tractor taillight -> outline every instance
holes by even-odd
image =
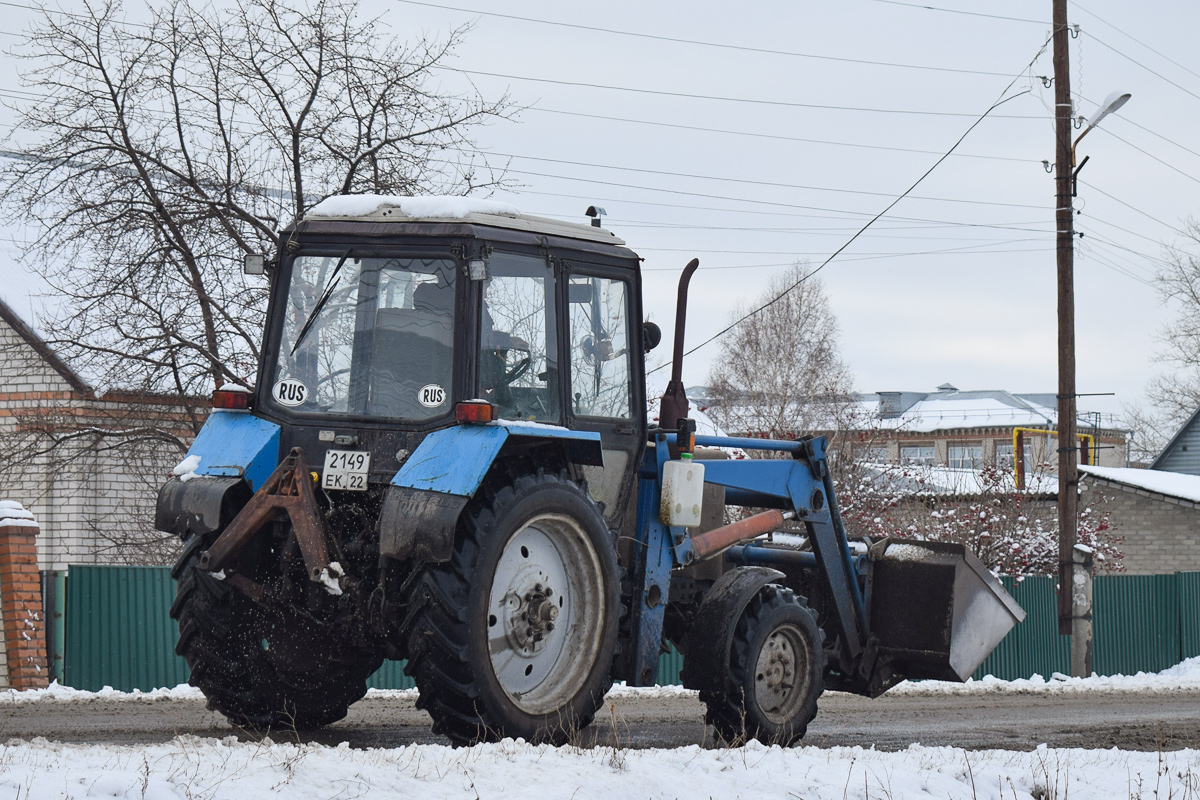
[[[455,407],[455,415],[458,422],[465,423],[484,424],[492,422],[495,417],[495,406],[485,401],[479,400],[459,402]]]
[[[214,409],[237,410],[246,410],[250,408],[251,393],[242,387],[223,387],[213,392],[212,403]]]

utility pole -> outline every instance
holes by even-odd
[[[1083,604],[1083,592],[1076,603],[1076,574],[1082,570],[1075,550],[1077,531],[1078,444],[1076,433],[1076,377],[1073,266],[1074,244],[1072,189],[1072,107],[1069,72],[1067,0],[1053,0],[1053,60],[1055,95],[1056,164],[1055,197],[1057,242],[1058,394],[1057,400],[1058,432],[1059,614],[1059,635],[1071,635],[1072,674],[1084,678],[1091,673],[1091,644],[1090,603]]]

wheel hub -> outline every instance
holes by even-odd
[[[775,711],[786,702],[787,696],[795,686],[796,661],[795,652],[791,643],[783,633],[777,631],[766,640],[759,662],[759,667],[756,678],[759,688],[759,701],[765,711]]]
[[[764,641],[756,663],[754,688],[757,704],[767,718],[780,723],[790,719],[799,704],[803,702],[807,686],[807,654],[799,631],[789,624],[773,631]]]
[[[547,636],[555,630],[555,621],[559,615],[559,608],[555,599],[555,593],[552,587],[538,583],[522,596],[511,592],[506,601],[506,608],[510,611],[505,628],[506,638],[520,654],[531,656],[545,648]]]
[[[489,598],[487,637],[492,670],[501,687],[526,713],[546,713],[560,707],[572,697],[590,670],[601,632],[603,592],[597,555],[577,522],[563,515],[545,514],[533,518],[507,541],[493,574]]]

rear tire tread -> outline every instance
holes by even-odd
[[[547,474],[542,468],[533,473],[487,481],[461,515],[453,555],[448,563],[424,566],[422,575],[412,584],[408,613],[400,634],[407,643],[408,661],[404,671],[415,679],[420,691],[416,706],[425,710],[434,718],[433,732],[447,736],[456,746],[495,740],[505,734],[505,721],[481,700],[481,689],[471,661],[467,617],[471,583],[486,535],[531,488],[552,483],[577,494],[594,508],[594,503],[565,472]],[[535,739],[558,744],[567,740],[569,733],[590,724],[612,682],[608,663],[601,685],[593,687],[582,712]],[[597,519],[604,520],[596,508]]]
[[[209,708],[226,716],[235,724],[254,730],[285,729],[309,729],[323,726],[344,718],[350,705],[366,694],[366,679],[382,664],[382,657],[363,656],[362,651],[316,665],[324,671],[320,690],[293,687],[272,665],[257,642],[249,641],[248,611],[251,602],[198,566],[204,538],[193,535],[186,541],[182,555],[171,571],[177,580],[177,594],[169,613],[178,623],[180,634],[175,650],[190,666],[189,683],[203,691]]]

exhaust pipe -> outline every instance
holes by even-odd
[[[679,420],[688,418],[689,404],[682,381],[682,365],[684,354],[684,339],[688,288],[691,277],[699,265],[698,259],[693,258],[684,269],[679,282],[675,323],[675,334],[671,378],[660,402],[659,425],[665,430],[676,430],[679,426]],[[677,448],[672,446],[672,457],[678,457]]]

